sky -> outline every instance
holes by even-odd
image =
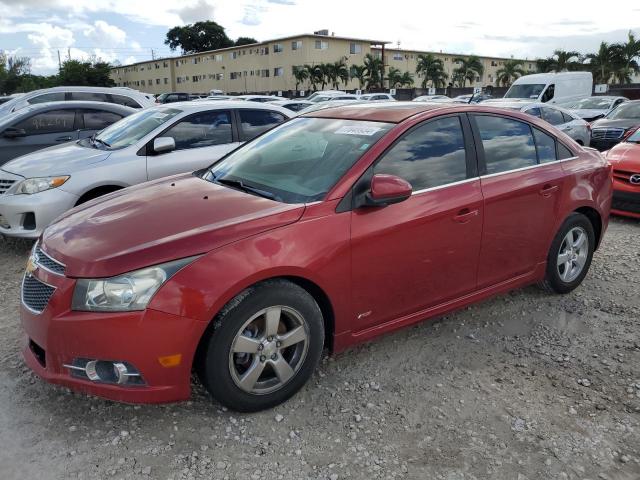
[[[625,40],[630,29],[640,38],[640,0],[620,0],[610,4],[588,0],[483,1],[432,2],[425,0],[397,0],[393,2],[374,2],[370,0],[23,0],[0,0],[0,49],[7,54],[31,58],[32,72],[38,74],[54,74],[58,67],[58,51],[61,58],[85,59],[93,55],[110,62],[129,63],[179,54],[171,51],[164,43],[166,31],[171,27],[204,20],[213,20],[225,27],[228,37],[250,36],[260,41],[324,29],[342,36],[388,41],[402,48],[530,59],[550,56],[555,49],[576,50],[584,53],[597,50],[601,40],[611,43]]]

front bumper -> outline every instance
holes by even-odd
[[[37,239],[45,228],[57,217],[68,210],[74,207],[79,197],[58,188],[31,195],[16,195],[4,194],[0,195],[0,233],[7,236],[31,239]]]
[[[618,189],[614,190],[612,202],[611,212],[615,214],[635,218],[640,218],[640,188],[636,188],[637,191],[620,190]]]
[[[138,312],[107,313],[69,311],[75,280],[51,273],[39,268],[32,274],[38,280],[55,288],[47,305],[39,315],[21,304],[21,320],[26,335],[23,352],[26,363],[38,375],[48,382],[65,386],[84,393],[127,403],[157,403],[177,401],[189,398],[192,360],[206,324],[195,320],[150,309]],[[75,358],[84,358],[128,363],[135,366],[144,381],[144,385],[123,385],[95,382],[72,375],[72,370],[64,366],[72,364]],[[163,357],[181,355],[180,364],[173,366],[163,366],[159,359]]]
[[[621,142],[622,138],[614,139],[601,139],[592,137],[590,141],[590,147],[594,148],[601,152],[605,151],[610,149],[616,145]]]

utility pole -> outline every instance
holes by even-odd
[[[155,60],[155,53],[153,48],[149,49],[151,50],[151,56],[152,60]]]
[[[59,72],[61,69],[61,62],[60,51],[58,48],[57,53],[59,65]]]
[[[71,60],[70,49],[69,47],[68,49],[68,54],[67,58],[69,62]]]

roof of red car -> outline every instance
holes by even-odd
[[[307,117],[334,118],[356,120],[388,122],[393,123],[398,123],[414,115],[427,111],[438,109],[452,109],[459,108],[459,105],[448,103],[403,102],[383,102],[372,104],[362,103],[351,105],[344,105],[311,112],[301,115]]]

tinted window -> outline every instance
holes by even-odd
[[[112,98],[113,102],[111,103],[114,103],[134,108],[141,108],[142,106],[137,102],[129,97],[121,95],[113,95],[112,93]]]
[[[74,131],[75,110],[55,110],[36,114],[24,120],[13,126],[26,130],[27,135],[34,135]]]
[[[305,103],[291,103],[283,106],[288,109],[296,112],[307,107],[309,105]]]
[[[559,125],[565,123],[562,112],[558,110],[550,108],[542,108],[542,118],[549,123],[553,125]]]
[[[572,151],[569,150],[569,149],[559,142],[557,144],[558,159],[565,159],[570,158],[575,156]]]
[[[545,163],[552,162],[556,160],[556,150],[555,139],[549,135],[539,130],[534,128],[533,130],[535,139],[539,163]]]
[[[450,117],[432,121],[412,130],[401,138],[383,157],[374,169],[375,173],[391,174],[403,178],[412,184],[414,191],[438,186],[466,179],[466,160],[464,140],[459,117]]]
[[[564,123],[567,123],[573,121],[573,118],[569,115],[567,113],[561,112],[563,117]]]
[[[209,111],[192,115],[177,123],[167,131],[160,135],[164,137],[168,136],[174,138],[177,150],[203,147],[231,143],[232,141],[232,134],[230,113],[226,111]]]
[[[49,93],[37,96],[28,100],[28,104],[36,104],[57,101],[65,101],[65,92],[57,92],[55,93]]]
[[[266,110],[257,110],[241,109],[238,111],[240,119],[243,141],[249,140],[283,122],[285,118],[282,114]]]
[[[123,118],[122,116],[111,112],[92,110],[82,110],[81,112],[84,122],[84,129],[91,130],[101,130]]]
[[[536,150],[529,125],[522,122],[502,117],[478,115],[475,119],[479,130],[484,150],[487,173],[492,174],[530,166],[537,164]]]
[[[91,92],[71,92],[71,100],[90,101],[107,102],[107,95],[103,93]]]
[[[542,102],[547,102],[552,99],[554,98],[555,85],[552,84],[548,86],[548,87],[545,91],[541,99]]]

